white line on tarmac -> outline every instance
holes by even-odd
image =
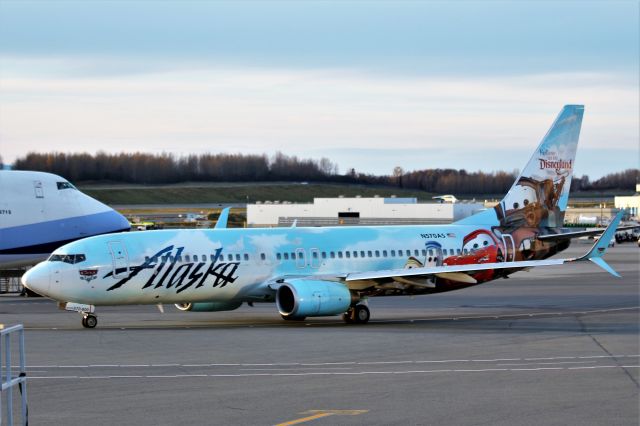
[[[88,379],[92,380],[105,379],[169,379],[195,377],[260,377],[311,376],[362,376],[380,374],[386,375],[448,373],[476,373],[499,372],[534,372],[555,371],[559,370],[568,371],[589,370],[607,368],[640,368],[640,365],[602,365],[600,366],[578,367],[552,367],[530,368],[498,368],[464,369],[422,370],[392,371],[371,371],[335,372],[328,371],[322,372],[278,373],[252,373],[218,374],[182,374],[160,375],[125,375],[103,376],[30,376],[29,379],[34,380],[44,379],[73,380]]]
[[[198,374],[190,375],[186,374],[166,375],[113,375],[109,376],[105,375],[99,376],[29,376],[29,380],[50,379],[68,380],[91,379],[143,378],[205,378],[226,378],[249,377],[320,376],[342,376],[387,375],[423,374],[444,373],[471,373],[494,372],[534,372],[555,371],[559,370],[568,371],[589,370],[611,368],[640,368],[640,365],[608,365],[606,366],[557,367],[525,368],[513,368],[461,369],[416,370],[400,371],[373,371],[351,372],[307,372],[285,373],[258,373],[202,374]]]
[[[195,364],[100,364],[78,365],[28,365],[27,368],[140,368],[177,367],[272,367],[299,366],[307,367],[322,366],[349,365],[389,365],[412,364],[441,363],[483,363],[507,361],[543,361],[589,359],[611,359],[640,357],[638,354],[628,354],[624,355],[571,356],[546,357],[526,358],[506,358],[484,359],[456,359],[434,360],[410,360],[388,361],[355,361],[333,362],[305,363],[221,363]],[[552,364],[557,364],[560,362],[555,362]],[[12,368],[17,368],[17,366],[12,366]]]
[[[518,363],[500,363],[496,365],[503,366],[515,366],[538,365],[548,365],[571,364],[580,364],[593,363],[598,362],[594,360],[592,361],[568,361],[552,362],[548,362]]]

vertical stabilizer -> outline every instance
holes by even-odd
[[[562,227],[567,204],[584,109],[583,105],[565,105],[562,110],[507,194],[493,210],[486,211],[462,220],[459,224],[484,224],[511,228],[526,227],[532,228],[549,227]]]

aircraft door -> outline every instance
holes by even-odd
[[[425,245],[425,249],[426,253],[424,263],[424,267],[430,267],[441,266],[443,263],[443,255],[442,248],[441,244],[435,241],[428,241]]]
[[[319,268],[321,263],[320,257],[320,253],[319,249],[315,248],[311,249],[310,252],[311,259],[310,260],[310,264],[312,268]]]
[[[112,257],[113,271],[113,278],[118,279],[127,278],[129,275],[129,263],[128,254],[124,245],[121,241],[109,241],[108,246]]]
[[[299,268],[304,268],[306,265],[306,258],[304,249],[300,248],[296,248],[296,266]]]
[[[511,261],[515,261],[516,252],[515,243],[513,237],[509,234],[503,233],[505,234],[501,234],[502,243],[505,248],[504,261],[507,262]]]
[[[39,199],[44,198],[44,194],[43,185],[41,181],[33,181],[34,187],[35,197]]]

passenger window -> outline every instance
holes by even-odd
[[[244,255],[244,260],[247,261],[249,260],[249,256],[246,252]]]
[[[289,253],[284,253],[283,257],[284,255],[284,260],[288,260],[289,259],[288,254]]]
[[[463,254],[466,254],[464,255],[468,254],[468,250],[466,249],[464,249],[463,252]]]
[[[419,256],[419,250],[415,249],[417,250],[414,250],[414,254],[415,256]]]
[[[457,254],[460,255],[461,254],[461,250],[459,249],[457,249]]]
[[[176,262],[181,263],[182,263],[182,256],[176,256]]]
[[[356,251],[353,252],[353,257],[356,258],[358,257],[358,252]]]
[[[429,249],[428,252],[429,256],[432,256],[433,254],[433,249]]]
[[[393,257],[395,257],[395,250],[391,250],[390,252],[390,256]]]
[[[387,252],[388,251],[384,250],[382,252],[383,257],[387,257]]]
[[[318,257],[318,252],[314,251],[312,251],[312,257],[315,259],[319,258]]]
[[[190,262],[190,257],[189,255],[185,255],[185,260],[186,262]],[[180,262],[182,261],[181,256],[178,256],[177,258],[178,260],[176,261]]]
[[[145,263],[149,263],[149,256],[145,256]]]
[[[322,252],[321,255],[322,259],[326,259],[327,258],[327,254],[326,252]]]
[[[427,252],[426,253],[426,249],[422,249],[422,256],[426,256]]]
[[[292,252],[291,254],[291,258],[292,260],[296,259],[296,255],[295,252]]]
[[[261,253],[260,256],[262,261],[266,260],[266,256],[265,253]]]
[[[332,259],[335,258],[335,252],[331,251],[333,252],[330,252],[330,256]]]
[[[346,258],[350,258],[351,256],[350,252],[348,251],[346,251],[345,254]]]
[[[210,261],[213,262],[216,260],[216,256],[213,254],[211,254],[210,257]]]
[[[281,260],[282,257],[280,253],[277,253],[276,256],[277,260]]]
[[[365,257],[365,251],[360,251],[360,257],[363,258]]]
[[[241,260],[240,255],[241,254],[237,254],[235,255],[236,261],[240,261]]]
[[[372,257],[372,251],[367,251],[367,257]]]
[[[376,250],[375,253],[375,257],[380,257],[380,253],[379,250]]]
[[[343,258],[343,255],[341,251],[336,252],[338,253],[338,258]]]

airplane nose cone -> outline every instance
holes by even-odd
[[[39,264],[29,270],[23,275],[21,279],[21,283],[27,288],[41,295],[46,296],[49,288],[50,278],[48,269],[46,265]]]

